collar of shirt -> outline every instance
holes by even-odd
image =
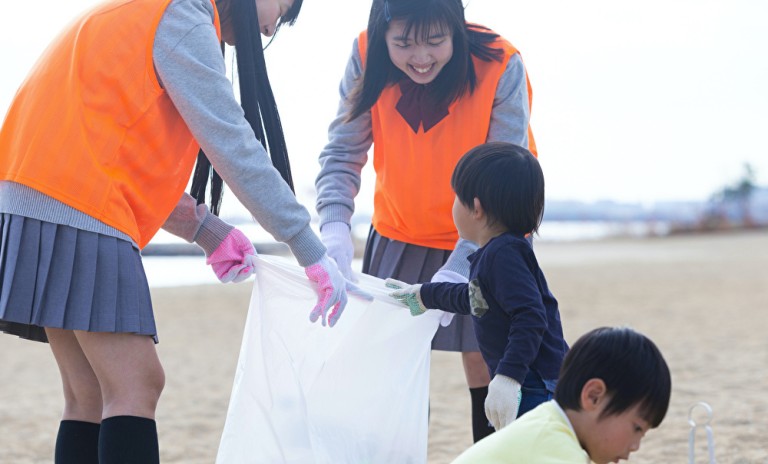
[[[561,415],[564,420],[574,435],[575,437],[576,435],[575,431],[566,413],[565,412],[555,400],[551,400],[551,401],[554,405],[556,409]],[[591,464],[591,460],[588,455],[585,461],[585,464]]]
[[[399,81],[399,85],[401,92],[401,97],[396,105],[396,109],[409,125],[415,133],[418,132],[419,126],[423,124],[424,132],[426,132],[437,124],[449,114],[448,105],[442,104],[436,105],[431,103],[428,93],[428,89],[426,84],[417,84],[407,77]]]

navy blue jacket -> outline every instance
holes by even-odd
[[[460,314],[472,314],[480,349],[492,376],[498,373],[512,378],[522,384],[531,369],[544,380],[557,379],[562,361],[568,348],[563,336],[558,304],[550,291],[530,244],[523,236],[506,233],[492,239],[484,246],[470,256],[470,280],[469,284],[443,283],[427,283],[422,285],[420,293],[422,301],[427,308],[438,309]]]

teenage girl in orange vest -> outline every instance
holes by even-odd
[[[434,281],[466,281],[469,265],[466,258],[477,246],[459,238],[450,213],[454,198],[450,185],[451,174],[458,159],[468,150],[487,141],[507,141],[536,151],[529,125],[531,92],[521,58],[514,46],[483,26],[466,23],[461,0],[374,0],[367,30],[356,40],[340,88],[341,98],[338,113],[329,130],[329,142],[320,155],[321,170],[316,182],[322,240],[346,277],[352,279],[351,263],[353,252],[350,224],[363,170],[371,143],[376,177],[372,226],[365,249],[363,272],[383,278],[393,278],[410,283]],[[433,349],[462,352],[467,382],[471,393],[473,434],[476,441],[493,432],[483,410],[490,377],[478,348],[470,318],[457,315],[447,327],[440,327],[433,341]]]
[[[271,37],[279,25],[295,21],[303,0],[174,0],[107,0],[73,22],[45,52],[18,91],[0,131],[0,330],[34,340],[49,342],[61,373],[65,402],[54,458],[57,464],[159,463],[155,410],[165,380],[155,349],[157,335],[148,287],[139,251],[161,227],[201,246],[220,280],[242,280],[252,272],[255,249],[245,236],[210,212],[203,202],[211,176],[213,213],[218,211],[223,179],[264,228],[288,245],[318,290],[318,302],[309,319],[335,324],[346,303],[346,282],[309,225],[310,215],[293,197],[282,132],[265,70],[260,34]],[[221,41],[236,44],[242,107],[236,100],[226,74]],[[196,159],[198,163],[190,196],[183,193]],[[264,148],[267,140],[275,166]]]

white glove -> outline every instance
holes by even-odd
[[[521,399],[521,385],[515,380],[509,377],[497,373],[491,381],[488,388],[488,393],[485,402],[485,412],[488,419],[493,426],[497,431],[511,423],[516,419]]]
[[[326,247],[328,256],[335,261],[341,274],[348,280],[357,283],[357,279],[353,274],[351,267],[352,260],[354,255],[354,248],[350,226],[343,222],[331,222],[324,224],[321,228],[321,240]]]
[[[412,285],[388,277],[385,282],[386,287],[396,289],[388,295],[390,296],[409,308],[412,316],[417,316],[425,313],[429,309],[424,306],[420,296],[420,292],[421,284],[416,284]]]

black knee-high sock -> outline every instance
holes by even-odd
[[[115,416],[103,420],[101,426],[98,450],[100,464],[159,464],[159,450],[156,423],[153,419],[131,416]]]
[[[90,422],[71,420],[61,420],[55,447],[55,464],[99,464],[98,455],[98,448],[100,428],[100,424]]]
[[[488,387],[480,387],[478,388],[471,388],[469,389],[471,397],[472,411],[472,421],[473,439],[475,443],[496,431],[490,424],[486,416],[484,404],[488,391]]]

